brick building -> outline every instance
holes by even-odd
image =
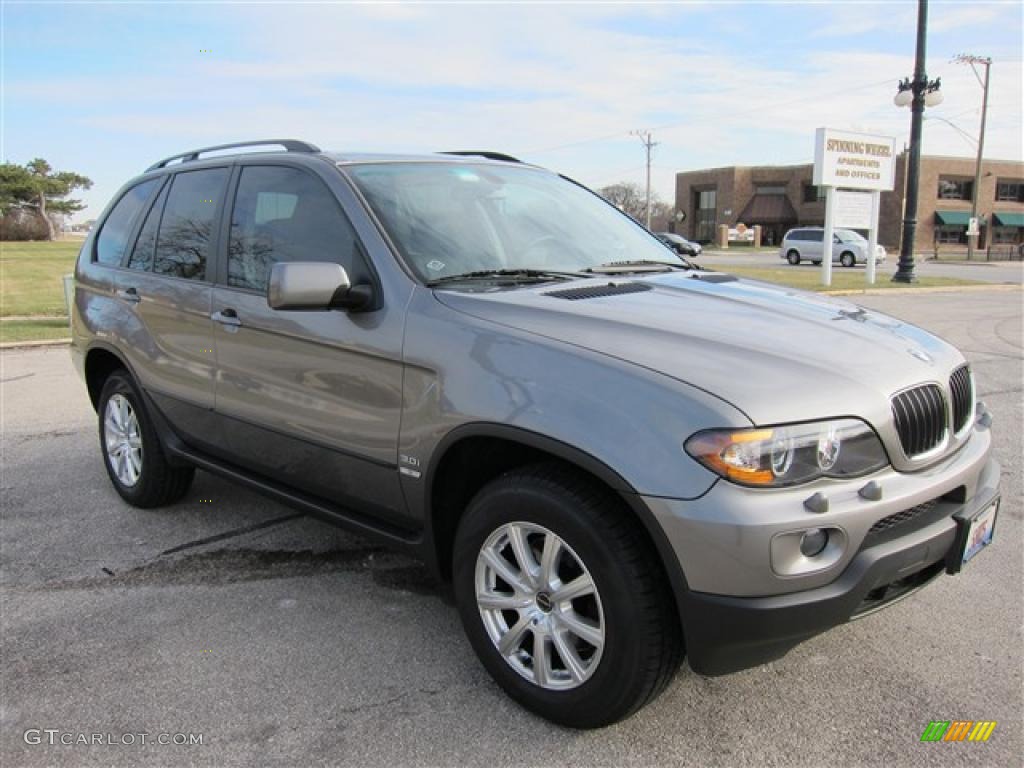
[[[687,213],[684,223],[675,225],[676,232],[705,243],[714,239],[718,225],[761,225],[764,245],[778,244],[787,230],[798,225],[823,225],[825,209],[823,191],[812,185],[812,164],[788,166],[735,166],[678,173],[676,177],[676,208]],[[921,166],[915,252],[931,252],[937,247],[948,249],[965,246],[974,182],[975,159],[923,155]],[[979,248],[987,248],[989,244],[1021,244],[1024,240],[1024,163],[993,160],[983,162],[978,210],[982,221]],[[879,241],[891,250],[898,250],[903,217],[906,153],[897,157],[895,190],[882,193],[879,223]]]

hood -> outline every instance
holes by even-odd
[[[851,303],[770,284],[701,271],[581,280],[558,284],[479,292],[436,290],[437,299],[452,309],[492,322],[568,343],[654,370],[719,396],[744,412],[756,425],[851,415],[869,418],[889,414],[889,396],[904,388],[927,381],[943,382],[963,357],[954,347],[917,327]],[[549,295],[553,292],[628,284],[633,291],[573,300]]]

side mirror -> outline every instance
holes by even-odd
[[[267,297],[268,305],[274,310],[321,310],[340,309],[350,311],[357,311],[369,305],[372,300],[372,288],[368,285],[352,286],[344,268],[340,264],[324,262],[285,262],[274,264],[271,271]]]

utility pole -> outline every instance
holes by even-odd
[[[651,227],[651,157],[652,149],[659,144],[652,140],[652,133],[648,130],[635,130],[630,133],[640,138],[646,150],[646,186],[645,197],[646,216],[645,225],[649,230]]]
[[[983,89],[983,102],[981,116],[980,134],[979,135],[975,178],[972,196],[972,207],[971,218],[975,220],[978,216],[978,204],[980,192],[981,175],[989,89],[989,75],[992,58],[961,54],[954,58],[955,62],[969,64]],[[979,227],[979,235],[968,235],[968,260],[972,259],[977,242],[980,235],[980,225]],[[975,64],[982,64],[985,68],[984,80],[979,76]]]

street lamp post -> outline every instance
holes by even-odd
[[[916,233],[923,116],[925,106],[934,106],[942,102],[939,80],[929,81],[925,71],[927,16],[927,0],[919,0],[915,66],[913,79],[901,81],[894,102],[897,106],[910,106],[912,116],[902,241],[897,271],[891,279],[895,282],[910,283],[915,281],[913,252]]]
[[[970,64],[983,89],[983,100],[981,118],[980,132],[977,144],[976,172],[972,196],[972,206],[971,219],[977,219],[978,213],[978,203],[980,192],[981,174],[989,88],[989,75],[992,58],[961,54],[954,58],[954,62]],[[971,260],[978,240],[978,235],[968,234],[968,260]],[[974,64],[981,64],[985,68],[983,81],[978,74]]]

